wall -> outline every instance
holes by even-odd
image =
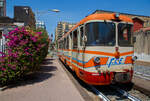
[[[138,56],[138,60],[145,61],[146,61],[150,62],[150,43],[149,45],[150,39],[150,31],[145,31],[141,30],[139,31],[134,33],[136,37],[136,42],[134,43],[134,47],[135,55]]]

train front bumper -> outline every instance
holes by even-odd
[[[124,83],[131,82],[133,73],[133,71],[129,71],[125,72],[113,72],[99,73],[85,73],[85,75],[80,77],[82,78],[81,79],[85,82],[92,85],[109,85],[113,83]]]

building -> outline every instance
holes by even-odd
[[[55,41],[61,38],[62,36],[63,35],[71,29],[75,24],[74,23],[62,22],[58,22],[57,26],[55,30]]]
[[[6,0],[0,0],[0,16],[6,16]]]
[[[45,23],[42,21],[37,21],[36,24],[36,28],[41,28],[46,29]]]
[[[35,16],[32,10],[29,6],[15,6],[14,9],[14,21],[17,22],[24,23],[24,26],[35,27],[36,25],[35,26],[36,23]]]
[[[35,27],[35,16],[30,7],[26,6],[15,6],[14,9],[14,18],[10,18],[6,16],[6,0],[0,0],[0,56],[2,55],[1,52],[4,53],[6,52],[6,49],[5,44],[7,41],[3,35],[5,34],[9,34],[7,33],[9,32],[15,28],[19,26],[24,26]]]
[[[144,27],[144,28],[150,26],[150,16],[145,16],[132,14],[122,13],[120,13],[120,14],[130,17],[133,21],[134,24],[133,29],[134,32]],[[95,10],[97,11],[93,12],[93,14],[96,13],[100,14],[103,13],[117,13],[112,11],[99,10]]]

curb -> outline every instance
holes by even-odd
[[[150,91],[138,85],[134,85],[133,88],[138,90],[145,94],[146,95],[150,97]]]
[[[0,91],[2,91],[6,89],[8,87],[6,86],[2,87],[0,87]]]

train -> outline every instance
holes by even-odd
[[[126,16],[122,15],[118,13],[112,13],[108,14],[107,13],[103,14],[92,14],[85,17],[66,33],[57,41],[58,45],[58,52],[57,54],[60,60],[66,65],[73,71],[76,73],[77,77],[78,77],[86,83],[92,85],[108,85],[116,83],[127,83],[131,82],[133,75],[133,70],[134,61],[138,58],[132,54],[134,54],[134,53],[132,33],[133,31],[133,23],[132,19]]]

